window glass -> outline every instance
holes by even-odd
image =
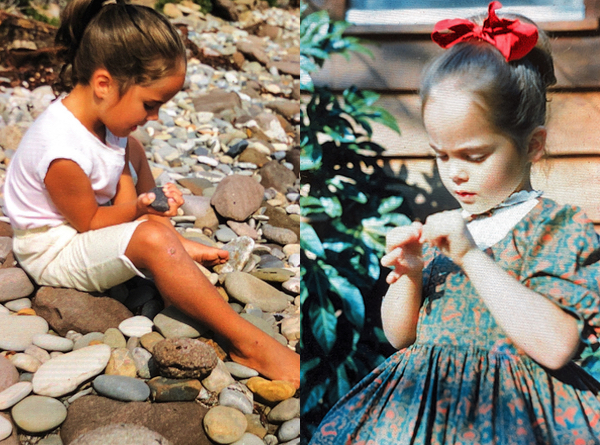
[[[349,7],[347,11],[346,20],[351,23],[359,25],[432,24],[442,19],[457,18],[465,18],[485,12],[489,3],[487,0],[453,0],[449,1],[439,0],[349,0]],[[573,21],[585,19],[584,0],[503,0],[501,11],[521,14],[537,22],[562,21]]]

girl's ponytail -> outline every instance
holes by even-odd
[[[59,77],[59,85],[54,86],[60,91],[64,90],[70,90],[76,82],[76,79],[67,79],[67,72],[73,64],[76,53],[86,28],[92,19],[101,9],[106,0],[71,0],[64,9],[61,14],[61,24],[57,32],[55,39],[55,43],[60,49],[59,55],[62,59],[64,64]]]
[[[127,4],[122,0],[116,3],[106,3],[106,0],[71,0],[63,12],[61,18],[61,25],[55,38],[56,44],[63,50],[59,53],[64,62],[58,81],[55,85],[56,92],[68,91],[79,83],[87,86],[95,69],[103,67],[118,81],[122,92],[134,84],[147,84],[160,78],[185,63],[185,48],[177,31],[166,18],[151,8]]]

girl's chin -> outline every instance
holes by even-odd
[[[461,204],[461,208],[465,211],[469,213],[471,215],[479,215],[484,214],[488,212],[493,209],[496,205],[491,206],[471,205],[465,204]]]

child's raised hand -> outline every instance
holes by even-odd
[[[154,209],[151,205],[156,198],[155,193],[149,192],[140,194],[138,197],[137,203],[140,214],[152,214],[170,217],[177,215],[177,210],[184,202],[184,200],[181,192],[173,183],[169,183],[162,187],[162,190],[167,199],[169,209],[163,212]]]
[[[477,247],[472,237],[460,212],[455,210],[437,213],[428,217],[423,228],[421,241],[428,242],[433,246],[438,248],[447,256],[460,266],[462,265],[462,261],[467,252]]]
[[[418,222],[414,222],[409,226],[403,226],[392,229],[386,236],[386,250],[387,254],[381,259],[381,264],[385,267],[393,267],[394,269],[386,278],[387,284],[394,284],[402,275],[411,275],[417,273],[421,273],[423,266],[421,237],[423,225]]]

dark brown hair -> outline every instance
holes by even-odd
[[[96,69],[103,67],[118,81],[121,94],[134,84],[146,85],[169,74],[185,63],[185,48],[177,31],[166,18],[151,8],[127,4],[120,0],[116,3],[105,4],[106,0],[71,0],[61,15],[61,25],[56,36],[56,43],[63,48],[64,67],[61,75],[62,89],[68,91],[77,84],[87,85]],[[70,75],[66,74],[70,69]]]
[[[444,80],[451,77],[459,82],[460,87],[482,98],[487,107],[490,121],[497,129],[510,137],[518,148],[524,150],[532,132],[536,127],[545,125],[546,118],[547,88],[556,82],[549,41],[546,35],[540,29],[538,42],[535,48],[523,58],[508,62],[493,45],[482,41],[471,41],[457,44],[446,51],[429,66],[423,77],[421,88],[422,110],[424,110],[432,88]],[[527,23],[533,23],[528,19],[521,16],[504,14],[503,16],[512,19],[516,18]],[[474,20],[481,23],[482,17]]]

